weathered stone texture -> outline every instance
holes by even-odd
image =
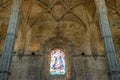
[[[11,75],[9,76],[9,80],[42,80],[48,79],[49,71],[49,56],[51,49],[55,48],[56,47],[62,47],[65,51],[67,61],[66,62],[68,66],[67,67],[68,70],[67,75],[68,80],[72,79],[73,78],[77,80],[108,80],[107,76],[108,70],[107,61],[105,57],[104,47],[103,44],[100,32],[100,27],[98,23],[98,19],[97,17],[95,4],[93,0],[23,0],[22,9],[21,13],[20,14],[20,21],[17,38],[14,49],[14,55],[12,60],[12,64],[10,69]],[[108,11],[108,17],[110,22],[110,26],[115,47],[118,60],[120,65],[120,10],[120,1],[118,0],[106,0],[106,3]],[[2,55],[3,46],[4,46],[5,37],[9,20],[10,14],[10,10],[12,2],[11,0],[7,1],[4,6],[0,6],[0,54]]]

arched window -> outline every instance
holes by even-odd
[[[50,75],[65,75],[66,72],[65,67],[66,67],[65,64],[65,55],[63,51],[59,49],[56,49],[52,50],[52,51],[50,55],[50,61],[51,59],[50,64]]]

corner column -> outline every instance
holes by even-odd
[[[119,68],[116,55],[113,42],[111,34],[110,27],[107,15],[107,9],[105,4],[105,0],[94,0],[95,2],[98,15],[99,22],[102,36],[104,44],[105,49],[105,53],[107,58],[109,70],[108,76],[109,80],[120,80],[119,72]]]
[[[12,62],[12,58],[13,54],[14,46],[16,38],[17,30],[18,30],[19,20],[19,15],[22,2],[22,0],[13,0],[13,2],[12,6],[10,19],[7,32],[6,37],[5,43],[2,56],[0,67],[0,80],[8,80],[8,77],[10,73],[9,71],[11,62]]]

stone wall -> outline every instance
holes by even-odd
[[[47,67],[43,65],[42,59],[43,59],[42,55],[27,55],[21,56],[15,55],[13,58],[13,59],[11,67],[11,74],[9,78],[9,80],[40,80],[47,74],[49,74],[49,71],[48,73],[44,73],[44,75],[42,75],[42,71],[44,71],[42,66],[44,66],[44,70],[46,68],[47,70]],[[75,75],[73,70],[72,72],[73,76],[69,76],[73,78],[76,77],[76,80],[81,80],[79,79],[84,80],[108,80],[107,77],[107,71],[108,73],[107,65],[105,57],[101,56],[102,57],[98,56],[96,61],[92,56],[84,56],[78,55],[80,56],[73,56],[73,63],[75,64],[73,64],[75,68]],[[71,67],[70,65],[69,67]]]
[[[100,29],[98,23],[98,19],[96,14],[96,10],[94,2],[91,0],[90,1],[84,0],[65,0],[62,2],[63,0],[56,0],[54,3],[54,0],[50,0],[50,2],[45,1],[41,0],[24,0],[21,12],[19,28],[16,43],[15,45],[14,54],[10,71],[11,73],[9,80],[41,80],[41,79],[45,80],[45,77],[49,75],[49,71],[45,73],[44,71],[45,69],[49,70],[48,64],[49,65],[48,57],[42,57],[45,55],[49,55],[51,49],[57,47],[61,47],[66,51],[69,68],[68,73],[68,79],[85,80],[107,80],[107,75],[108,71],[107,62],[105,56],[103,44],[101,36]],[[106,4],[108,9],[108,15],[110,23],[110,26],[115,46],[116,52],[118,59],[120,65],[120,38],[119,33],[120,35],[120,20],[119,11],[120,1],[116,0],[117,2],[113,0],[109,1],[110,0],[106,0]],[[12,1],[10,0],[9,1],[6,5],[7,6],[0,7],[0,54],[2,54],[3,47],[8,24],[9,21],[10,11]],[[50,6],[47,5],[52,5]]]

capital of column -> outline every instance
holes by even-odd
[[[104,35],[103,34],[102,39],[108,38],[112,38],[112,36],[110,35]]]
[[[119,70],[113,70],[115,71],[110,71],[109,70],[108,75],[119,73],[120,75],[120,71]]]
[[[16,36],[14,37],[18,36],[14,33],[7,33],[6,36]]]
[[[6,74],[10,75],[12,73],[6,70],[0,70],[0,73]]]

